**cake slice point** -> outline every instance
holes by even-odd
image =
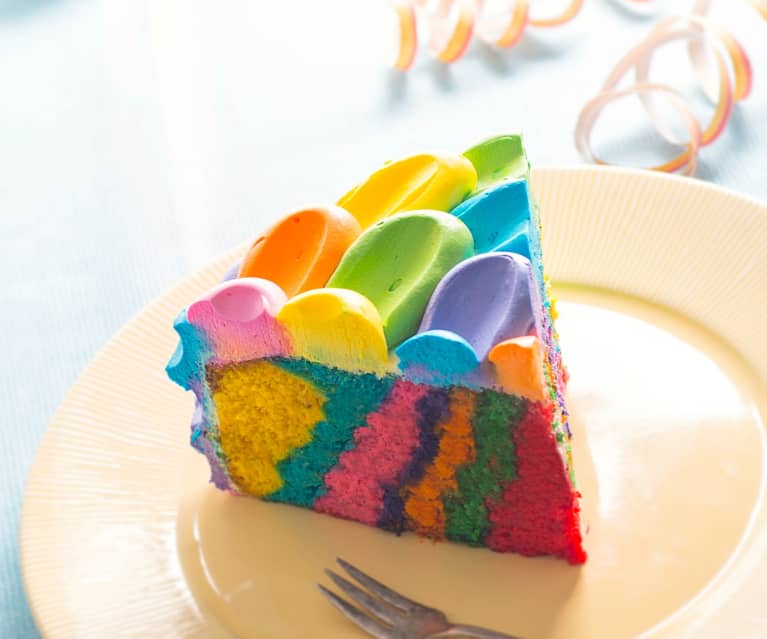
[[[482,191],[503,181],[521,179],[527,179],[529,171],[529,164],[525,153],[522,136],[518,134],[505,134],[489,138],[466,150],[463,154],[473,165],[477,174],[476,192]]]

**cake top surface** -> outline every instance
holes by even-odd
[[[543,353],[553,345],[550,310],[541,261],[540,222],[528,186],[529,167],[520,135],[500,135],[484,141],[462,153],[424,153],[389,162],[352,188],[335,205],[306,207],[284,217],[254,240],[245,256],[221,284],[191,304],[179,317],[175,327],[183,339],[169,367],[169,375],[187,387],[195,375],[201,379],[200,360],[206,365],[268,357],[297,357],[351,371],[401,375],[430,384],[495,387],[539,400],[555,397],[557,372]]]

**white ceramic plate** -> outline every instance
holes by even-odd
[[[445,609],[455,619],[516,633],[528,639],[619,639],[625,637],[767,637],[767,523],[765,430],[761,419],[767,408],[767,205],[694,181],[647,173],[587,168],[536,170],[533,183],[544,213],[547,267],[560,299],[560,333],[572,376],[570,398],[576,433],[575,461],[589,526],[586,544],[591,559],[580,569],[549,558],[530,559],[388,534],[298,509],[220,494],[207,485],[207,464],[187,445],[192,399],[165,378],[163,368],[176,343],[171,321],[180,308],[217,281],[238,251],[223,257],[152,304],[126,325],[91,363],[54,417],[31,472],[22,519],[21,555],[25,581],[35,617],[45,637],[363,637],[321,598],[314,585],[339,554],[409,595]]]

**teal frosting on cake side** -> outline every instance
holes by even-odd
[[[364,426],[367,414],[375,410],[390,392],[394,376],[379,377],[370,373],[354,373],[311,363],[303,359],[275,358],[272,362],[301,378],[309,380],[328,398],[323,408],[325,419],[315,426],[311,442],[295,451],[277,466],[284,483],[283,487],[265,498],[274,501],[287,502],[309,507],[326,491],[324,478],[328,471],[338,463],[339,456],[353,444],[352,434],[357,427]]]
[[[166,372],[169,378],[186,390],[195,389],[200,387],[204,373],[202,363],[210,356],[211,350],[209,341],[201,328],[190,323],[187,318],[187,311],[185,308],[175,319],[173,327],[179,336],[179,342],[176,349],[166,367]]]

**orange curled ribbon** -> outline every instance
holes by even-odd
[[[399,38],[400,42],[396,58],[393,64],[394,68],[404,71],[410,68],[414,60],[417,48],[417,36],[415,11],[412,3],[407,0],[394,0],[393,4],[397,17],[399,32]]]
[[[444,63],[451,63],[463,56],[470,42],[473,34],[479,8],[481,4],[478,0],[440,0],[436,3],[436,7],[430,14],[420,14],[429,16],[430,32],[428,46],[433,57]]]
[[[558,15],[546,18],[531,18],[529,22],[530,26],[541,28],[549,28],[563,25],[575,18],[580,12],[583,6],[583,0],[574,0]]]
[[[503,48],[510,48],[517,44],[528,26],[540,28],[549,28],[563,25],[575,18],[581,10],[584,0],[571,0],[559,15],[537,18],[530,15],[531,0],[508,0],[491,14],[486,0],[391,0],[398,18],[399,32],[399,48],[393,67],[405,71],[411,67],[417,53],[419,33],[428,33],[428,50],[435,59],[448,64],[456,61],[463,56],[475,35],[486,43]]]

